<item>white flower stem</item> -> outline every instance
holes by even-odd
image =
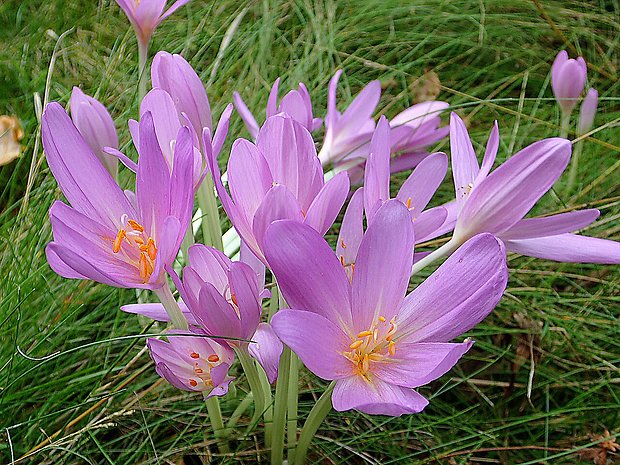
[[[147,89],[147,77],[148,47],[148,43],[144,43],[138,39],[138,60],[139,66],[138,73],[139,71],[138,82],[138,103],[139,105],[146,93]]]
[[[197,194],[197,200],[203,215],[201,225],[203,236],[203,244],[213,247],[223,251],[223,245],[221,228],[213,181],[210,176],[206,176],[199,188]]]
[[[167,313],[170,318],[174,328],[177,329],[188,330],[188,323],[172,293],[168,284],[167,283],[163,286],[154,290],[155,293],[163,305]]]
[[[571,194],[577,180],[579,160],[583,147],[584,141],[580,140],[574,144],[574,148],[573,153],[571,158],[569,176],[566,192],[569,196]]]
[[[287,454],[288,463],[290,464],[294,463],[296,451],[297,439],[297,427],[298,405],[299,379],[299,359],[297,355],[293,353],[291,353],[289,368],[289,382],[287,396]]]
[[[264,410],[264,396],[256,365],[245,348],[241,348],[236,351],[249,384],[254,400],[255,407],[252,419],[248,428],[253,428],[257,423]]]
[[[568,136],[570,128],[570,123],[571,117],[570,113],[566,115],[563,111],[561,118],[561,122],[560,137],[563,138],[568,138]]]
[[[417,273],[424,268],[439,259],[450,254],[456,250],[460,246],[461,242],[457,241],[453,237],[446,243],[437,249],[430,254],[413,264],[411,275],[413,275]]]
[[[229,447],[226,440],[227,430],[224,425],[218,397],[213,396],[208,398],[205,397],[205,402],[212,427],[213,427],[214,435],[218,440],[218,448],[221,453],[229,453]]]
[[[291,351],[286,345],[281,356],[276,387],[274,408],[273,421],[273,428],[271,446],[271,465],[282,465],[284,456],[284,445],[286,424],[287,396],[289,381],[289,372],[291,356]]]

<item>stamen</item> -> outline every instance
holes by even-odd
[[[406,206],[410,211],[411,209],[411,204],[412,200],[409,196],[406,202]]]
[[[114,253],[118,253],[120,250],[122,243],[123,240],[126,236],[126,232],[124,229],[120,229],[114,241],[112,249]]]
[[[137,244],[142,245],[144,244],[144,240],[141,237],[137,236],[135,237],[133,237],[133,239]]]
[[[362,340],[358,340],[354,342],[349,346],[349,348],[354,350],[360,347],[363,343],[363,341]]]
[[[368,354],[365,354],[362,361],[362,372],[365,373],[368,371],[369,367],[369,358]]]
[[[344,249],[346,249],[347,246],[346,245],[344,239],[341,239],[341,247]]]
[[[389,345],[388,343],[388,351],[391,356],[394,356],[395,354],[395,344],[393,341],[390,341]]]
[[[365,330],[367,331],[363,331],[359,333],[358,333],[357,337],[360,338],[362,338],[373,335],[373,332],[371,331]]]
[[[343,267],[346,267],[344,257],[343,255],[340,255],[340,262]]]
[[[197,384],[196,380],[192,379],[190,379],[189,382],[189,384],[193,387],[197,386]]]
[[[237,297],[236,299],[236,294],[232,292],[231,293],[231,300],[234,305],[238,306]]]
[[[190,355],[191,358],[196,359],[200,357],[201,356],[197,353],[196,352],[192,352]]]
[[[213,354],[209,356],[208,359],[209,362],[214,363],[218,362],[220,359],[218,355],[214,354]]]
[[[384,322],[386,321],[386,318],[383,316],[379,316],[379,321]]]
[[[141,252],[139,262],[139,269],[140,277],[144,280],[147,278],[148,274],[148,264],[146,254],[143,252]]]
[[[149,236],[147,244],[148,250],[147,250],[149,258],[152,260],[156,259],[157,248],[156,248],[154,240],[150,237]]]
[[[372,353],[368,355],[368,356],[371,361],[381,361],[384,357],[383,355],[375,353]]]
[[[130,219],[127,222],[132,228],[133,229],[140,232],[144,232],[144,227],[140,224],[135,221]]]
[[[203,372],[202,368],[196,367],[194,368],[194,372],[198,374],[202,374]]]

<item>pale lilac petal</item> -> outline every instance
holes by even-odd
[[[327,380],[341,379],[349,376],[353,373],[354,365],[348,359],[344,357],[343,352],[349,351],[351,340],[335,323],[316,313],[308,311],[283,309],[278,311],[273,317],[271,324],[278,337],[297,354],[307,368],[316,375]]]
[[[77,130],[64,110],[58,103],[53,102],[47,105],[42,121],[42,140],[49,167],[57,181],[63,193],[73,208],[106,226],[117,230],[121,225],[120,219],[123,214],[135,215],[134,209],[127,200],[123,192],[103,165],[93,152]]]
[[[173,161],[170,183],[170,203],[168,214],[177,217],[183,232],[188,228],[192,217],[194,193],[194,178],[195,172],[194,168],[195,152],[195,148],[193,144],[193,137],[188,127],[181,127],[176,137],[176,142],[174,150]]]
[[[562,51],[557,56],[552,66],[551,86],[554,94],[564,114],[570,114],[577,103],[577,100],[583,91],[585,85],[587,73],[587,66],[582,56],[575,59],[569,59],[566,51]]]
[[[450,120],[450,142],[452,161],[452,166],[456,196],[457,203],[461,209],[468,194],[472,187],[479,172],[479,167],[475,152],[465,125],[461,118],[456,113],[452,113]]]
[[[424,159],[415,169],[400,189],[396,198],[407,206],[411,213],[413,219],[417,218],[426,207],[437,190],[444,178],[447,171],[448,163],[448,157],[444,154],[439,152],[431,155]],[[418,240],[422,237],[416,234]]]
[[[495,121],[487,142],[486,148],[482,164],[479,172],[474,184],[477,184],[488,175],[495,161],[499,146],[499,129],[497,121]]]
[[[377,212],[369,226],[361,242],[352,281],[352,308],[354,331],[358,332],[367,330],[382,316],[389,321],[397,312],[407,290],[413,258],[414,240],[413,226],[407,208],[396,199],[385,203]]]
[[[428,152],[415,151],[410,153],[404,153],[395,157],[391,159],[390,168],[391,174],[397,173],[403,171],[409,170],[414,168],[423,160],[430,155]]]
[[[312,127],[312,120],[308,118],[308,114],[303,97],[296,90],[292,90],[283,97],[279,107],[280,111],[287,114],[300,123],[310,131]]]
[[[158,287],[165,284],[164,269],[166,266],[172,264],[178,254],[179,248],[186,230],[188,224],[181,225],[178,218],[168,215],[154,237],[156,241],[158,249],[153,271],[149,279],[149,284]]]
[[[233,94],[233,99],[234,105],[237,111],[245,124],[253,139],[256,139],[259,131],[259,126],[256,120],[249,109],[245,103],[242,99],[238,92],[235,91]]]
[[[199,323],[210,335],[234,338],[243,338],[241,323],[240,319],[237,313],[230,303],[209,283],[202,283],[199,295],[199,305],[190,309]],[[233,340],[228,342],[234,343]]]
[[[258,361],[264,370],[270,383],[274,383],[278,375],[278,368],[281,355],[283,351],[283,345],[273,329],[268,323],[260,323],[251,339],[255,342],[249,344],[248,349],[250,355]]]
[[[526,239],[505,241],[507,250],[529,256],[562,262],[609,264],[620,264],[620,243],[615,241],[573,234],[562,234],[559,235]]]
[[[124,154],[118,150],[110,147],[104,147],[103,152],[119,160],[124,166],[130,170],[135,173],[137,172],[137,163],[136,163]]]
[[[294,221],[279,221],[272,224],[267,230],[264,249],[268,263],[277,280],[288,306],[317,313],[344,328],[351,327],[350,296],[350,284],[343,268],[333,251],[320,234],[310,227]]]
[[[170,318],[162,303],[139,303],[137,304],[129,304],[121,306],[120,308],[123,312],[142,315],[154,320],[164,322],[169,322]],[[178,300],[178,304],[183,314],[183,315],[190,325],[198,325],[197,321],[184,302]]]
[[[254,272],[247,264],[240,262],[232,262],[231,269],[229,275],[231,298],[234,296],[233,303],[236,305],[241,324],[241,330],[240,337],[244,339],[250,339],[255,331],[260,321],[262,309],[260,300],[258,296],[257,287],[256,276]]]
[[[453,253],[436,271],[405,298],[396,319],[399,329],[398,338],[408,342],[447,342],[467,331],[484,319],[493,309],[500,299],[505,289],[508,277],[504,247],[501,241],[489,234],[481,234],[469,240]]]
[[[442,227],[447,217],[448,213],[444,207],[441,206],[435,207],[425,211],[414,220],[414,228],[416,243],[419,243],[430,240],[437,237],[443,233]]]
[[[577,231],[587,226],[596,220],[600,214],[599,210],[595,209],[574,211],[538,218],[528,218],[521,220],[500,236],[502,240],[528,239],[537,237],[552,236]]]
[[[581,105],[578,127],[578,134],[584,134],[589,132],[593,125],[598,103],[598,92],[592,88],[588,90],[588,91]]]
[[[348,195],[350,186],[348,175],[346,172],[340,172],[326,183],[316,196],[309,208],[305,216],[305,223],[311,226],[321,234],[325,235],[334,222],[340,211]]]
[[[264,236],[267,229],[273,221],[287,219],[303,222],[303,217],[302,212],[296,199],[290,191],[284,185],[276,185],[269,190],[260,206],[257,210],[254,216],[252,229],[257,242],[260,246],[264,248]]]
[[[190,266],[202,281],[211,283],[222,295],[228,285],[228,271],[232,263],[228,257],[220,251],[214,248],[206,246],[202,244],[195,244],[189,248],[188,253]]]
[[[390,183],[390,129],[388,120],[383,115],[377,125],[370,144],[370,152],[365,167],[364,190],[364,200],[366,217],[371,220],[379,207],[390,198],[390,193],[389,189]]]
[[[380,98],[381,90],[381,82],[375,79],[365,86],[354,99],[344,112],[339,123],[340,127],[339,130],[343,133],[351,136],[360,133],[362,128],[366,131],[368,120],[371,119]]]
[[[368,414],[377,415],[400,416],[404,414],[420,413],[428,404],[428,400],[414,390],[387,383],[374,376],[368,380],[361,376],[353,376],[337,381],[332,396],[332,403],[335,410],[340,411],[355,409]]]
[[[57,244],[52,247],[46,246],[45,251],[47,261],[53,271],[59,275],[65,278],[72,279],[89,279],[88,277],[83,275],[72,268],[59,257],[55,251],[55,248],[60,246]]]
[[[343,71],[340,69],[335,72],[334,76],[330,80],[328,86],[328,95],[327,114],[325,120],[325,124],[328,129],[333,127],[339,114],[336,104],[336,95],[338,82],[341,75]]]
[[[433,342],[419,343],[399,343],[396,339],[394,356],[386,356],[384,360],[371,363],[372,373],[385,382],[405,387],[413,388],[427,384],[449,371],[473,344],[473,342],[455,343],[437,343]]]
[[[146,94],[140,105],[140,112],[142,116],[147,112],[151,112],[156,135],[162,152],[166,159],[170,170],[172,166],[173,156],[173,144],[181,127],[177,110],[171,96],[166,91],[159,88],[154,88]]]
[[[216,158],[218,157],[227,136],[230,122],[230,118],[232,114],[234,108],[232,104],[228,104],[222,113],[218,122],[213,139],[213,151]]]
[[[336,249],[336,253],[342,263],[346,266],[354,264],[357,256],[359,247],[364,233],[363,227],[364,209],[364,202],[363,188],[359,188],[353,195],[346,209],[341,226]]]
[[[161,16],[161,20],[162,20],[168,17],[175,12],[180,8],[186,4],[191,0],[176,0],[165,13]]]
[[[551,138],[539,141],[527,147],[516,154],[494,171],[472,190],[460,213],[455,229],[455,235],[470,237],[479,232],[491,232],[497,234],[504,232],[524,217],[533,206],[551,187],[567,166],[571,153],[571,144],[567,139]]]
[[[265,285],[265,281],[266,267],[262,262],[252,251],[242,239],[240,247],[240,261],[245,263],[249,265],[253,270],[256,276],[257,286],[257,290],[259,293],[262,292]]]
[[[419,127],[437,117],[442,112],[451,106],[448,103],[439,101],[429,101],[413,105],[400,113],[390,120],[390,125],[393,129],[398,126],[405,125],[414,128]]]

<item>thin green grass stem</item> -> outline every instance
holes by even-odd
[[[294,462],[289,462],[290,465],[304,465],[309,446],[317,431],[321,424],[332,408],[331,395],[335,385],[335,380],[328,387],[317,401],[311,410],[302,429],[297,445]]]

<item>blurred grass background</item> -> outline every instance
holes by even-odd
[[[193,464],[201,454],[220,463],[262,463],[269,458],[255,432],[240,435],[231,456],[217,456],[201,397],[177,391],[158,379],[139,333],[155,331],[117,308],[135,300],[135,292],[57,277],[45,262],[44,245],[52,238],[46,210],[60,194],[42,156],[33,93],[44,95],[50,60],[56,48],[54,73],[49,77],[49,99],[67,103],[73,85],[102,100],[115,118],[123,147],[131,153],[126,120],[137,116],[136,38],[120,8],[111,1],[5,0],[0,4],[0,113],[18,115],[26,133],[23,156],[0,170],[0,462],[43,464]],[[338,100],[344,105],[371,79],[380,79],[384,90],[378,111],[391,117],[421,96],[425,73],[435,72],[439,80],[432,87],[466,119],[479,154],[494,120],[498,119],[502,136],[499,161],[538,139],[559,134],[559,112],[549,86],[549,67],[558,50],[578,51],[589,62],[588,84],[598,89],[601,100],[595,127],[603,128],[585,141],[577,191],[570,196],[557,184],[558,199],[546,195],[536,214],[590,206],[601,209],[601,217],[586,234],[620,240],[620,189],[618,185],[620,154],[618,58],[620,42],[620,4],[617,0],[569,1],[536,0],[424,1],[411,2],[386,0],[211,2],[194,0],[158,27],[151,49],[184,54],[205,81],[216,118],[237,89],[261,121],[271,82],[282,75],[281,93],[305,81],[310,91],[317,116],[325,114],[327,82],[337,67],[345,69]],[[452,372],[420,391],[433,399],[424,413],[395,419],[355,413],[329,414],[308,456],[313,463],[393,464],[465,464],[604,463],[617,457],[610,436],[620,431],[620,389],[620,270],[616,267],[562,264],[510,256],[511,275],[507,293],[492,316],[469,334],[479,342]],[[299,409],[304,418],[323,383],[305,372]],[[215,72],[214,65],[225,32],[239,14],[244,14]],[[227,143],[249,135],[235,115]],[[447,201],[454,193],[449,175],[435,202]],[[229,416],[240,399],[223,400],[224,415]],[[240,397],[247,386],[242,378],[237,382]],[[126,173],[121,180],[129,186],[133,180]],[[447,141],[436,148],[450,152]],[[337,225],[327,238],[334,241]]]

